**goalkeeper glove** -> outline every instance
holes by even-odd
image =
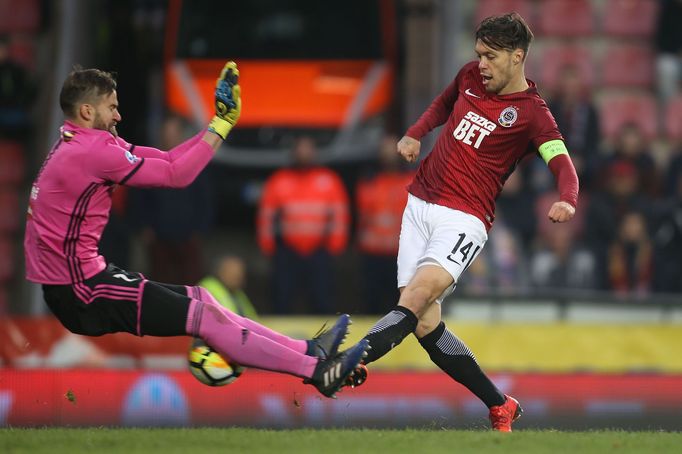
[[[235,62],[230,61],[225,64],[216,83],[215,98],[215,107],[216,113],[209,124],[208,130],[218,135],[225,140],[231,129],[238,121],[241,111],[241,90],[238,84],[239,72]]]

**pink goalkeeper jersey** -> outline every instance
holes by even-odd
[[[111,206],[111,194],[119,184],[140,187],[183,187],[189,185],[214,156],[211,146],[201,139],[203,132],[167,152],[147,147],[136,147],[104,130],[83,128],[66,120],[61,131],[61,136],[46,158],[31,189],[24,242],[27,280],[45,284],[72,284],[89,278],[106,268],[105,258],[98,253],[98,243],[108,219]]]

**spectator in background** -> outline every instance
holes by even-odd
[[[357,226],[357,245],[361,255],[362,266],[361,271],[365,310],[369,313],[384,313],[394,306],[399,295],[397,289],[397,256],[402,216],[407,200],[407,188],[415,173],[407,170],[397,152],[398,137],[390,135],[383,139],[379,152],[379,169],[372,175],[359,181],[356,188]]]
[[[590,199],[589,205],[586,216],[585,229],[587,244],[595,256],[597,268],[596,273],[596,286],[607,291],[610,287],[608,268],[609,248],[613,240],[618,234],[621,224],[627,213],[634,211],[644,213],[650,201],[638,192],[637,178],[637,170],[632,162],[621,160],[611,162],[605,172],[606,183],[604,189],[594,191]]]
[[[549,107],[565,140],[581,182],[581,186],[590,187],[592,175],[599,150],[600,136],[600,120],[597,109],[592,101],[582,80],[578,69],[575,65],[569,64],[561,68],[556,92],[549,103]]]
[[[617,236],[609,246],[608,257],[608,271],[611,290],[621,294],[634,293],[640,295],[648,294],[651,288],[652,279],[653,251],[652,243],[647,230],[647,222],[642,213],[631,211],[625,214],[618,228]]]
[[[150,264],[149,277],[154,280],[162,282],[196,282],[203,276],[202,265],[202,236],[209,232],[213,221],[212,195],[209,172],[204,171],[186,189],[147,189],[138,191],[136,204],[137,216],[142,224],[143,238],[148,247]],[[168,114],[162,125],[161,134],[161,149],[170,149],[187,139],[188,122],[182,117],[175,114]]]
[[[663,0],[659,12],[655,42],[657,53],[657,70],[659,99],[663,102],[667,101],[680,92],[680,86],[682,79],[682,25],[682,0]]]
[[[0,34],[0,136],[24,141],[28,133],[30,124],[28,111],[31,98],[31,90],[28,76],[26,71],[23,67],[12,60],[10,54],[10,41],[8,35]]]
[[[311,292],[312,308],[306,308],[306,312],[331,313],[335,310],[333,283],[333,258],[344,250],[348,241],[349,218],[349,204],[347,192],[340,177],[330,169],[317,164],[317,149],[314,140],[309,137],[299,137],[293,147],[293,167],[278,170],[268,178],[265,184],[258,211],[257,226],[258,243],[263,253],[272,257],[273,306],[276,313],[291,313],[296,299],[305,289]]]
[[[504,224],[510,229],[517,238],[521,245],[521,250],[525,252],[529,251],[535,238],[536,224],[536,214],[534,211],[534,202],[536,198],[532,191],[528,188],[521,172],[527,170],[527,167],[516,172],[511,173],[504,184],[503,190],[497,200],[496,214],[503,219]]]
[[[465,291],[472,293],[485,293],[493,289],[504,294],[511,294],[523,292],[528,289],[528,264],[525,259],[530,253],[536,230],[536,217],[533,207],[534,194],[525,187],[525,181],[521,172],[513,172],[507,179],[497,200],[496,215],[496,228],[489,231],[488,251],[472,264],[462,282]],[[525,167],[522,171],[526,171],[529,167]],[[483,273],[488,274],[484,279]]]
[[[541,290],[572,290],[590,289],[595,286],[595,259],[591,252],[579,244],[574,229],[568,224],[562,224],[545,230],[545,234],[541,240],[539,248],[531,257],[531,278],[533,286]]]
[[[611,164],[615,162],[627,162],[631,164],[636,171],[637,177],[637,185],[638,191],[642,192],[648,196],[653,197],[657,196],[659,192],[659,177],[654,159],[653,159],[651,151],[648,147],[648,142],[645,138],[639,126],[634,123],[625,123],[621,127],[615,141],[614,146],[611,152],[602,162],[600,176],[610,168]]]
[[[661,205],[658,211],[657,221],[653,236],[654,244],[654,263],[655,271],[653,279],[653,289],[658,292],[673,293],[682,292],[682,234],[682,168],[678,167],[669,173],[668,180],[672,184],[667,198]]]
[[[210,292],[221,305],[235,313],[253,320],[258,318],[257,312],[244,290],[246,279],[246,266],[244,261],[239,257],[235,255],[225,255],[218,258],[214,266],[211,274],[203,278],[198,284]]]
[[[679,178],[682,173],[682,143],[672,145],[674,151],[666,167],[665,180],[664,179],[663,196],[667,199],[675,199],[680,197],[679,186]]]

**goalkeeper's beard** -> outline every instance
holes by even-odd
[[[95,114],[95,116],[93,124],[93,128],[100,130],[105,130],[111,133],[115,137],[119,136],[118,135],[116,127],[116,122],[112,121],[109,125],[104,122],[99,114]]]

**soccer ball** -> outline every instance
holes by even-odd
[[[208,345],[196,338],[191,345],[188,357],[189,370],[194,377],[202,383],[209,386],[221,386],[229,384],[235,381],[243,372],[245,368],[224,357]]]

